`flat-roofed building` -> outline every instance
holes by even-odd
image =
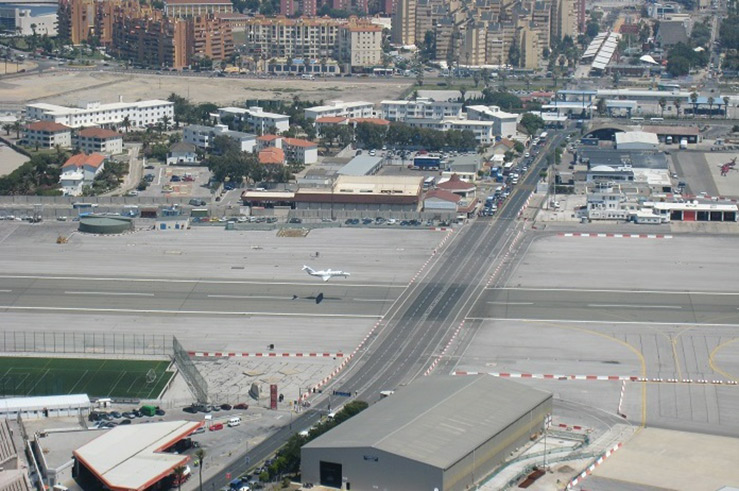
[[[349,70],[353,67],[372,67],[381,65],[382,61],[382,30],[381,26],[369,23],[350,23],[339,28],[338,35],[338,60],[348,66]]]
[[[313,211],[316,216],[323,216],[329,211],[339,214],[349,214],[362,211],[373,212],[420,212],[423,177],[405,176],[337,176],[331,186],[320,188],[300,188],[295,194],[296,208],[308,214]]]
[[[218,111],[219,120],[226,116],[232,116],[236,119],[247,123],[253,126],[253,131],[258,131],[262,134],[272,132],[283,132],[289,130],[290,125],[289,120],[289,116],[265,111],[260,106],[253,106],[248,108],[228,107],[219,108]]]
[[[201,427],[202,422],[176,421],[137,425],[119,426],[104,432],[98,437],[73,452],[75,463],[75,476],[83,481],[96,483],[97,487],[110,489],[116,491],[143,490],[165,485],[172,486],[174,468],[186,465],[190,458],[186,455],[166,451]]]
[[[496,136],[507,137],[515,136],[517,132],[518,115],[513,113],[508,113],[502,110],[497,106],[474,105],[466,107],[467,116],[469,120],[492,121],[495,123],[493,129]]]
[[[26,105],[26,116],[28,120],[49,121],[63,124],[72,128],[95,126],[122,126],[127,120],[131,127],[147,127],[163,121],[165,117],[172,122],[174,118],[174,103],[163,100],[147,100],[134,102],[119,102],[102,104],[98,102],[89,103],[82,107],[69,107],[46,103],[35,103]]]
[[[315,120],[321,117],[331,117],[342,116],[352,118],[370,118],[374,116],[374,105],[370,102],[359,101],[353,102],[347,102],[335,100],[324,105],[311,107],[305,109],[305,118]]]
[[[243,152],[252,152],[256,145],[256,135],[247,133],[229,130],[225,125],[217,125],[213,127],[200,125],[190,125],[184,128],[183,137],[183,141],[194,145],[199,148],[204,149],[212,148],[214,139],[220,135],[226,136],[237,142],[239,149]]]
[[[364,155],[360,155],[351,159],[346,165],[339,169],[337,175],[358,176],[375,175],[382,167],[383,158],[374,156]]]
[[[508,380],[487,375],[421,378],[402,388],[345,422],[303,446],[301,450],[301,476],[303,482],[345,489],[388,489],[458,491],[470,489],[486,477],[514,451],[527,443],[532,436],[544,430],[545,422],[552,409],[552,394],[547,392]]]
[[[456,102],[438,101],[434,101],[428,98],[418,98],[414,100],[385,100],[381,102],[381,108],[382,118],[390,121],[405,122],[415,119],[427,119],[440,120],[446,118],[461,118],[462,114],[462,103]]]

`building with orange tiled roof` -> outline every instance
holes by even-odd
[[[284,151],[280,148],[272,147],[268,147],[258,152],[259,163],[266,165],[284,165],[285,161],[285,155]]]
[[[57,145],[62,148],[70,148],[72,144],[71,128],[62,124],[50,121],[37,121],[26,126],[23,133],[23,137],[21,141],[22,145],[32,146],[38,148],[55,148]]]
[[[282,149],[284,152],[286,160],[297,162],[304,165],[316,163],[318,159],[317,144],[311,141],[302,139],[283,137],[269,134],[263,135],[257,138],[257,150],[259,151],[263,149],[272,147]]]
[[[103,171],[106,157],[98,153],[87,154],[83,153],[72,155],[62,166],[62,171],[60,177],[60,186],[64,195],[69,196],[81,196],[84,186],[91,185],[98,174]]]
[[[76,132],[74,139],[74,144],[76,148],[85,153],[99,153],[108,156],[123,153],[123,136],[119,133],[112,130],[100,128],[85,128]]]

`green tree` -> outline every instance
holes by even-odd
[[[4,123],[2,127],[5,132],[6,130],[6,136],[9,136],[10,132],[13,128],[13,125],[10,123]]]
[[[122,121],[122,125],[125,129],[126,133],[128,133],[130,128],[132,125],[129,116],[125,116]]]
[[[667,104],[667,101],[665,97],[661,97],[658,101],[661,111],[661,116],[664,117],[664,111]]]
[[[682,103],[680,98],[676,98],[673,103],[674,103],[676,110],[676,114],[679,119],[680,117],[680,110]]]
[[[699,96],[696,92],[692,92],[690,95],[690,99],[693,105],[693,116],[695,117],[697,114],[697,100]]]
[[[519,155],[524,153],[525,149],[524,145],[519,141],[515,141],[514,144],[514,149]]]
[[[173,472],[175,476],[177,483],[178,487],[178,491],[181,491],[181,483],[185,474],[186,470],[186,466],[179,465],[173,469]]]
[[[725,96],[721,99],[723,99],[725,112],[725,118],[728,118],[728,111],[730,99],[728,96]]]
[[[531,113],[525,113],[520,120],[520,124],[525,130],[529,135],[533,135],[540,129],[544,128],[544,122],[542,118],[538,116]]]
[[[520,63],[520,56],[521,58],[519,43],[517,36],[514,35],[513,40],[509,49],[508,54],[508,59],[510,64],[514,67],[518,67]]]
[[[709,117],[712,117],[712,107],[714,104],[715,100],[713,96],[709,96],[707,99],[707,100],[709,107]]]
[[[596,110],[600,116],[606,115],[605,114],[607,110],[607,106],[606,102],[604,98],[599,98],[596,106]]]
[[[203,491],[202,478],[202,474],[204,459],[206,455],[206,451],[202,448],[198,448],[195,452],[195,455],[198,460],[199,474],[199,491]]]

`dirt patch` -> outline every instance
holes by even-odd
[[[95,71],[72,71],[56,70],[5,82],[7,86],[3,90],[2,103],[24,103],[32,100],[67,105],[76,105],[88,101],[115,102],[121,96],[125,102],[156,98],[165,99],[173,92],[194,102],[211,102],[218,105],[243,104],[248,100],[263,99],[291,99],[296,96],[303,100],[335,100],[354,101],[361,100],[375,103],[387,98],[397,98],[413,81],[409,79],[330,79],[311,81],[283,79],[252,79],[186,76],[178,75],[149,75]]]

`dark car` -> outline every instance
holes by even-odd
[[[189,413],[194,414],[198,412],[198,410],[196,406],[188,406],[184,408],[183,407],[183,411]]]
[[[158,416],[163,416],[167,413],[165,411],[159,408],[157,408],[155,414]]]
[[[116,411],[113,411],[110,413],[111,417],[118,419],[122,417],[122,415],[120,412]]]
[[[233,409],[242,410],[247,410],[249,406],[245,403],[239,403],[235,405],[234,404]]]
[[[131,419],[135,418],[135,414],[132,412],[125,412],[123,413],[122,414],[123,418]]]
[[[122,425],[126,425],[131,424],[131,420],[129,419],[124,419],[117,424]]]
[[[289,219],[289,223],[298,224],[302,223],[302,219],[295,217]]]
[[[145,166],[145,169],[152,169],[156,168],[152,165],[149,165]]]
[[[172,175],[170,179],[170,182],[179,182],[181,181],[181,177],[178,175]]]
[[[223,410],[227,411],[232,409],[232,406],[229,404],[223,404],[219,407]]]
[[[364,225],[368,225],[374,222],[373,221],[373,220],[369,218],[364,218],[362,221],[362,222]]]
[[[189,201],[189,205],[194,206],[205,206],[206,204],[205,200],[199,199],[192,199]]]

